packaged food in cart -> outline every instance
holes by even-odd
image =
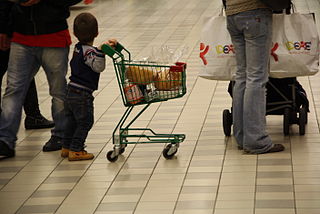
[[[181,88],[182,86],[182,73],[180,72],[171,71],[170,69],[167,69],[157,72],[157,73],[154,79],[154,84],[156,89],[160,91],[163,91],[178,90],[180,85]]]
[[[155,72],[154,72],[150,69],[144,67],[138,66],[130,65],[126,67],[126,76],[129,81],[135,84],[144,85],[150,84],[154,80]]]
[[[127,101],[128,102],[134,105],[142,101],[144,97],[140,89],[137,85],[128,83],[127,84],[124,88],[124,90]]]

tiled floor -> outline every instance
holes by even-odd
[[[162,157],[163,144],[128,145],[124,154],[119,156],[118,162],[110,163],[106,158],[106,152],[113,148],[111,140],[113,130],[126,108],[123,106],[112,64],[108,58],[109,66],[102,75],[99,89],[95,94],[95,124],[88,137],[87,150],[94,153],[96,157],[93,161],[71,162],[61,158],[59,152],[42,153],[41,148],[50,135],[50,130],[27,131],[21,126],[16,157],[0,162],[0,214],[51,213],[67,214],[71,213],[86,214],[94,213],[99,214],[222,214],[320,214],[320,136],[319,132],[320,110],[320,75],[298,78],[307,92],[310,103],[310,113],[305,136],[298,136],[298,126],[293,125],[290,130],[290,136],[283,136],[282,131],[282,116],[267,116],[268,131],[275,143],[283,143],[287,149],[281,153],[258,155],[246,155],[237,149],[234,139],[224,136],[222,125],[222,111],[231,106],[231,99],[227,92],[228,82],[206,80],[196,77],[200,67],[199,50],[199,34],[203,17],[216,14],[220,7],[220,0],[95,0],[94,4],[86,6],[81,4],[73,8],[70,23],[76,14],[87,11],[96,15],[100,24],[100,35],[95,44],[103,42],[106,38],[115,37],[127,48],[131,51],[133,58],[140,59],[150,55],[153,47],[166,45],[174,49],[179,49],[185,46],[189,48],[182,59],[188,63],[187,78],[187,95],[179,99],[152,104],[135,125],[142,127],[150,127],[161,133],[183,133],[187,136],[174,159],[168,161]],[[44,74],[40,72],[37,76],[37,81],[42,113],[50,118],[50,100]],[[320,4],[318,0],[295,0],[297,11],[306,12],[315,12],[317,21],[320,17]]]

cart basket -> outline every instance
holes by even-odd
[[[145,104],[156,102],[160,102],[181,97],[186,94],[186,63],[181,62],[177,62],[173,65],[156,62],[144,61],[137,61],[131,60],[130,52],[125,49],[122,45],[118,43],[115,49],[114,49],[107,45],[102,45],[102,51],[112,58],[118,82],[124,105],[129,106]]]

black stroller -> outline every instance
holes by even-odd
[[[293,78],[285,78],[281,79],[273,78],[269,78],[266,88],[267,90],[266,115],[283,115],[283,131],[284,135],[289,135],[289,129],[290,125],[295,124],[299,124],[299,134],[304,136],[305,132],[305,125],[308,121],[309,103],[307,96],[305,91],[295,77]],[[231,136],[232,116],[232,110],[226,109],[223,112],[223,126],[224,132],[226,136]],[[232,80],[229,84],[228,91],[232,98],[232,90],[234,82]]]

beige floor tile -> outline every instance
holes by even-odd
[[[274,199],[285,200],[294,200],[294,193],[292,192],[257,192],[256,195],[256,200],[270,200]]]
[[[54,204],[58,204],[62,203],[62,201],[66,198],[64,197],[46,197],[44,198],[31,198],[26,201],[24,205],[28,206],[35,205],[41,205],[45,204],[47,205]]]
[[[293,180],[289,178],[261,178],[257,180],[257,185],[291,185],[293,184]]]
[[[246,201],[253,200],[255,196],[254,192],[223,192],[219,192],[217,198],[218,201],[231,201],[244,200]]]
[[[212,214],[212,210],[210,209],[195,209],[191,210],[176,210],[175,209],[174,214],[195,214],[193,213],[202,214]]]
[[[320,191],[318,192],[296,192],[295,194],[295,198],[298,200],[320,200]]]
[[[131,195],[106,195],[101,202],[102,203],[121,202],[138,202],[141,196],[140,194],[133,195],[129,194]]]
[[[240,209],[224,208],[218,208],[216,209],[215,210],[215,214],[235,214],[233,213],[242,214],[246,214],[253,213],[253,209]]]
[[[149,193],[144,193],[141,198],[140,201],[143,202],[173,202],[177,200],[178,196],[178,194],[172,193],[155,194]]]
[[[171,213],[174,208],[175,202],[140,202],[137,207],[136,210],[136,212],[148,212],[146,211],[152,212],[153,210],[166,212],[171,211]]]
[[[316,214],[320,212],[320,209],[311,209],[313,208],[300,209],[298,208],[296,213],[299,214]]]
[[[216,209],[249,209],[253,209],[254,205],[254,202],[251,200],[233,200],[235,201],[229,200],[221,200],[216,202]]]
[[[73,183],[60,183],[56,184],[41,184],[41,185],[38,190],[62,190],[71,189],[76,185]]]
[[[94,212],[96,207],[97,207],[97,204],[85,203],[80,204],[78,203],[77,205],[65,203],[55,212],[58,214],[71,213],[75,212],[81,214],[90,213]]]
[[[295,210],[293,209],[255,209],[255,213],[258,214],[272,214],[276,213],[287,214],[295,214]]]
[[[197,193],[191,194],[193,193],[187,194],[180,194],[179,197],[179,201],[193,201],[212,200],[216,198],[216,193],[212,192],[214,193]]]
[[[320,207],[319,200],[296,200],[296,205],[297,209],[320,209]]]
[[[184,185],[187,186],[215,186],[219,184],[219,179],[187,179],[189,180],[185,180]]]

